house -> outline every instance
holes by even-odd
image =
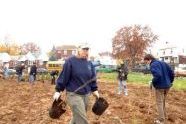
[[[99,57],[96,58],[100,61],[100,64],[105,65],[116,65],[116,60],[113,58],[112,53],[108,52],[101,52],[103,53],[99,53]]]
[[[74,45],[64,45],[56,47],[56,51],[55,54],[58,60],[59,59],[65,59],[70,56],[73,55],[75,55],[77,52],[77,47]]]
[[[4,52],[5,53],[0,53],[0,68],[1,68],[5,65],[7,65],[8,69],[9,67],[9,63],[11,59],[11,58],[9,54]]]
[[[0,53],[0,61],[3,62],[9,62],[11,59],[10,55],[7,53]]]
[[[49,58],[47,54],[45,53],[41,53],[36,59],[36,65],[39,67],[46,68],[46,65],[49,60]]]
[[[158,53],[158,57],[159,59],[175,66],[180,66],[180,64],[186,64],[186,49],[184,48],[178,47],[175,45],[171,44],[167,42],[166,42],[164,46],[160,49],[159,49]]]
[[[17,65],[19,57],[20,56],[11,56],[10,55],[11,59],[9,62],[9,68],[13,68]]]
[[[105,52],[103,52],[99,53],[99,56],[102,57],[111,57],[112,59],[112,53],[107,51]]]

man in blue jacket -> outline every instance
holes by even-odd
[[[173,83],[174,79],[174,72],[168,64],[162,61],[156,60],[151,54],[147,54],[144,58],[144,62],[148,64],[150,64],[150,70],[153,76],[152,83],[152,84],[155,89],[156,102],[157,106],[158,115],[158,119],[154,121],[155,123],[156,124],[164,124],[166,120],[165,101],[167,95],[169,90]]]

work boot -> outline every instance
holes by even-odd
[[[128,93],[126,92],[123,94],[126,96],[128,96]]]
[[[127,90],[124,90],[124,95],[127,96],[128,96],[128,94]]]

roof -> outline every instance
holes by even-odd
[[[33,61],[35,61],[36,58],[35,57],[31,52],[29,52],[24,56],[26,56],[26,60]]]
[[[36,59],[34,55],[30,52],[29,52],[25,55],[20,56],[19,60],[17,61],[27,61],[25,60],[31,61],[35,61]]]
[[[160,50],[164,50],[169,49],[177,48],[177,45],[169,43],[170,42],[167,42],[164,44],[163,45],[160,49]]]
[[[11,59],[9,54],[7,53],[0,53],[0,60],[3,62],[9,62]]]
[[[37,60],[48,61],[49,60],[49,56],[48,58],[47,54],[41,53],[43,54],[40,54],[38,58],[37,59]]]
[[[56,50],[76,50],[78,48],[74,45],[64,45],[56,47]]]

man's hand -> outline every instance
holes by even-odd
[[[53,96],[53,99],[57,101],[58,100],[60,96],[60,92],[55,92]]]
[[[98,91],[94,91],[93,94],[96,98],[99,98],[99,95]]]

